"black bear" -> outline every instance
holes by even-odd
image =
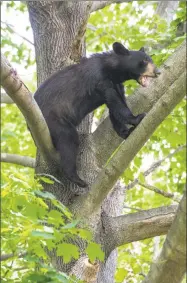
[[[142,86],[146,87],[149,83],[149,77],[157,77],[159,71],[154,65],[151,58],[146,54],[143,47],[138,51],[130,51],[124,47],[121,43],[115,42],[113,45],[113,50],[109,52],[94,54],[89,58],[85,58],[78,64],[69,66],[57,72],[47,79],[37,90],[34,97],[40,108],[48,125],[54,146],[60,154],[61,158],[61,170],[68,179],[81,187],[88,186],[78,175],[76,168],[76,160],[79,143],[79,139],[76,127],[86,115],[101,105],[106,104],[109,109],[110,118],[115,130],[120,137],[126,139],[132,130],[138,125],[145,115],[144,113],[136,116],[134,116],[126,104],[124,88],[122,83],[128,80],[133,79],[139,82]],[[133,125],[129,130],[127,124]]]

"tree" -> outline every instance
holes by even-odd
[[[53,193],[58,200],[69,208],[75,216],[83,220],[82,226],[92,231],[95,241],[100,244],[105,253],[105,262],[89,262],[84,252],[85,240],[79,239],[78,243],[81,253],[81,257],[66,264],[55,254],[51,254],[55,266],[59,270],[72,274],[88,282],[94,282],[97,276],[97,282],[112,282],[115,270],[116,248],[124,244],[160,235],[166,234],[173,220],[176,210],[176,206],[162,207],[121,216],[123,206],[124,186],[118,179],[128,167],[130,163],[157,128],[183,98],[185,94],[185,43],[183,43],[164,64],[162,68],[162,74],[159,79],[153,82],[150,88],[146,90],[138,89],[132,96],[128,97],[128,103],[134,113],[148,112],[147,116],[124,143],[114,132],[108,118],[104,119],[95,132],[91,133],[91,126],[94,114],[89,115],[79,127],[81,146],[78,161],[79,174],[90,184],[89,191],[77,197],[77,192],[82,193],[79,188],[73,185],[61,176],[57,175],[58,154],[53,147],[47,127],[40,111],[34,101],[31,94],[25,87],[4,58],[1,63],[2,78],[1,83],[6,92],[19,107],[26,119],[38,148],[36,163],[36,173],[53,176],[54,184],[44,183],[45,191]],[[102,1],[87,2],[51,1],[31,1],[27,3],[31,24],[33,29],[37,68],[37,80],[39,84],[55,71],[71,64],[77,63],[85,53],[85,34],[88,20],[90,13],[100,9],[112,2]],[[143,179],[138,179],[139,184],[146,186]],[[51,156],[55,157],[55,163],[51,164]],[[12,156],[6,155],[3,160],[5,161]],[[30,164],[34,164],[33,160],[29,160]],[[71,238],[70,243],[76,243]],[[183,275],[186,268],[182,268]]]

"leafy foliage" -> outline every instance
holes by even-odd
[[[8,176],[3,172],[1,185],[2,195],[2,211],[3,215],[2,230],[2,239],[3,241],[2,250],[4,254],[12,253],[16,256],[7,261],[16,266],[23,266],[25,270],[30,270],[29,275],[27,271],[20,280],[20,273],[16,272],[17,268],[10,268],[7,263],[2,265],[2,269],[3,273],[8,275],[8,282],[33,282],[35,277],[38,281],[36,282],[51,282],[50,280],[59,276],[59,280],[63,282],[74,282],[69,278],[62,274],[57,275],[50,265],[49,258],[47,250],[52,252],[56,252],[58,257],[62,257],[64,263],[68,263],[73,258],[78,260],[79,254],[79,247],[72,243],[74,239],[79,238],[89,243],[85,251],[92,262],[97,256],[100,260],[104,260],[104,255],[99,245],[92,242],[92,236],[90,232],[77,227],[79,221],[74,221],[70,212],[50,193],[41,191],[41,187],[36,180],[28,182],[27,177],[22,174],[15,172]],[[28,251],[23,258],[18,258],[16,255]],[[34,271],[37,266],[37,273]],[[3,277],[6,283],[6,276]],[[49,209],[52,205],[53,209]]]

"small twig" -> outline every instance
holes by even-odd
[[[166,192],[162,190],[157,188],[157,187],[144,183],[138,182],[139,185],[149,190],[154,191],[154,192],[159,194],[167,198],[170,198],[174,200],[179,203],[180,201],[181,200],[177,199],[173,193]]]
[[[28,39],[20,34],[14,29],[12,25],[3,21],[0,22],[8,26],[11,31],[23,39],[29,43],[34,46],[34,43],[32,42]]]

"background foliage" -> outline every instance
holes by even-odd
[[[88,242],[87,253],[92,261],[96,258],[103,259],[103,253],[99,246],[94,245],[90,232],[78,228],[78,221],[72,219],[70,212],[64,207],[50,194],[42,192],[42,188],[33,177],[34,169],[3,163],[1,183],[2,199],[2,250],[4,254],[12,253],[16,256],[2,263],[2,282],[79,282],[74,278],[70,278],[62,273],[58,273],[51,267],[45,249],[46,245],[51,251],[55,247],[59,256],[63,256],[63,260],[67,262],[73,258],[79,258],[79,251],[77,246],[68,244],[65,240],[70,237],[80,236]],[[127,186],[137,177],[140,183],[128,190],[126,194],[124,213],[176,203],[183,193],[186,178],[185,171],[185,149],[181,150],[172,157],[165,160],[153,173],[146,177],[143,176],[143,172],[150,167],[153,161],[166,157],[171,151],[186,143],[185,120],[186,115],[185,100],[183,100],[159,127],[150,139],[138,154],[122,176],[123,181]],[[114,41],[120,41],[130,49],[139,49],[144,45],[155,62],[159,67],[184,39],[185,35],[177,34],[178,25],[186,20],[185,1],[181,2],[174,19],[169,26],[165,20],[154,14],[156,7],[155,1],[135,1],[131,3],[126,3],[118,5],[114,4],[92,14],[89,20],[86,36],[87,48],[87,54],[109,50]],[[3,13],[1,27],[2,38],[1,39],[2,51],[18,70],[18,72],[30,90],[34,92],[36,88],[36,67],[32,33],[25,4],[19,1],[3,1],[1,4]],[[116,282],[141,282],[143,278],[148,272],[150,264],[158,253],[164,241],[164,236],[125,245],[119,248],[118,265],[116,273]],[[2,120],[2,152],[11,153],[35,157],[36,149],[22,115],[15,105],[3,105],[1,106]],[[154,186],[165,192],[169,192],[174,195],[171,199],[146,188],[141,184]],[[137,86],[136,82],[130,81],[125,84],[127,96],[131,94]],[[94,113],[97,120],[101,118],[106,107],[102,107]],[[48,213],[48,207],[44,201],[45,198],[57,208]],[[24,27],[21,33],[16,19],[24,19]],[[15,255],[26,251],[26,255],[19,258]],[[44,181],[49,182],[48,178]]]

